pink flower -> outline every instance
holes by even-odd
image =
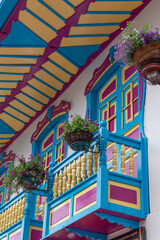
[[[73,115],[71,113],[70,117],[73,118]]]
[[[45,170],[42,172],[45,173]]]
[[[18,156],[20,155],[16,155],[16,158],[20,157]]]
[[[11,172],[11,175],[13,175],[13,172]]]
[[[8,164],[5,164],[5,168],[8,168]]]
[[[35,162],[34,164],[36,165],[38,163]]]
[[[37,155],[39,155],[38,151],[36,154]]]
[[[45,162],[42,162],[43,165],[45,165]]]
[[[39,180],[39,182],[42,182],[42,180]]]
[[[88,124],[85,124],[84,127],[87,128],[88,126]]]
[[[28,158],[28,159],[29,160],[31,157]]]

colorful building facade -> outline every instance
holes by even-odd
[[[148,86],[135,66],[130,67],[114,61],[114,52],[112,44],[120,39],[121,28],[125,27],[128,20],[134,20],[139,27],[143,21],[158,27],[158,0],[150,1],[123,1],[61,0],[57,1],[39,0],[16,0],[10,3],[6,0],[0,3],[0,13],[2,17],[0,24],[0,112],[0,239],[7,240],[84,239],[102,239],[113,240],[131,239],[158,240],[159,195],[157,182],[158,178],[158,163],[159,149],[158,145],[159,115],[158,103],[159,95],[159,86]],[[3,180],[6,175],[9,164],[16,161],[16,155],[24,155],[27,159],[30,154],[34,155],[38,152],[43,157],[47,176],[41,187],[30,193],[21,192],[13,197],[8,189],[3,188]],[[79,114],[83,117],[101,123],[88,152],[75,152],[70,149],[63,137],[63,127],[64,121],[70,121],[70,114]]]

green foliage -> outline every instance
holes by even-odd
[[[99,129],[99,124],[95,123],[97,122],[93,122],[90,120],[82,119],[80,115],[71,116],[73,115],[70,116],[72,120],[70,121],[72,122],[65,122],[64,125],[64,135],[66,135],[72,132],[75,132],[80,134],[81,131],[86,131],[91,133],[94,132]]]
[[[31,156],[27,162],[23,156],[19,157],[18,158],[18,163],[20,163],[16,166],[12,163],[10,164],[8,168],[7,175],[4,179],[3,182],[3,186],[6,188],[11,186],[11,193],[18,192],[19,189],[21,189],[25,190],[23,179],[24,176],[32,176],[32,180],[34,183],[34,185],[39,185],[44,182],[43,181],[45,176],[45,172],[44,168],[45,164],[44,164],[42,156],[40,156],[37,152],[36,156]]]

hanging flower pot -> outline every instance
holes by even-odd
[[[96,123],[91,121],[91,120],[82,119],[80,115],[74,115],[76,116],[71,115],[71,121],[69,122],[65,122],[64,127],[64,138],[72,150],[77,151],[86,151],[88,150],[93,139],[93,132],[94,132],[99,129],[99,124]]]
[[[146,79],[153,85],[160,85],[160,35],[158,27],[153,30],[151,25],[146,25],[140,30],[133,28],[132,27],[133,22],[128,22],[127,25],[126,30],[125,28],[122,32],[122,41],[118,41],[120,42],[114,44],[115,51],[114,55],[114,59],[120,61],[126,65],[136,65],[142,76]]]
[[[148,43],[144,46],[142,46],[138,48],[134,51],[133,57],[135,65],[136,65],[144,78],[149,80],[150,81],[152,85],[160,85],[160,42],[151,42],[149,43]]]
[[[35,189],[42,184],[44,179],[45,179],[45,174],[43,158],[37,152],[36,156],[30,156],[27,162],[23,156],[19,157],[17,155],[16,161],[18,161],[18,164],[15,166],[12,162],[9,166],[7,171],[7,175],[4,179],[3,181],[3,185],[5,188],[10,187],[11,187],[11,193],[17,192],[22,189],[25,191],[31,191]]]
[[[86,151],[88,150],[93,139],[93,133],[91,133],[87,131],[82,131],[78,133],[76,132],[72,132],[66,135],[65,138],[65,139],[72,150],[77,151]]]

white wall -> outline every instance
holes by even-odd
[[[151,212],[145,221],[141,223],[141,224],[146,226],[147,236],[147,240],[159,240],[160,218],[160,190],[159,186],[160,180],[160,176],[159,172],[160,166],[160,106],[160,86],[153,86],[147,85],[144,118],[145,134],[148,139],[148,148],[149,170],[149,177],[150,199],[150,210]],[[62,96],[58,98],[54,105],[58,105],[61,99],[71,102],[72,109],[71,109],[70,113],[76,114],[75,113],[85,116],[86,102],[84,95],[84,91],[85,87],[92,76],[94,69],[100,66],[106,57],[108,53],[108,47],[75,81],[65,92]],[[16,153],[25,155],[26,157],[30,155],[31,149],[30,139],[32,134],[35,130],[38,122],[43,119],[45,113],[34,122],[22,135],[11,144],[7,150],[7,154],[11,150]],[[160,0],[153,0],[135,19],[135,27],[141,27],[145,23],[151,24],[155,27],[160,27],[159,8],[160,10]],[[121,38],[119,36],[114,42]],[[72,152],[69,150],[69,154]]]

